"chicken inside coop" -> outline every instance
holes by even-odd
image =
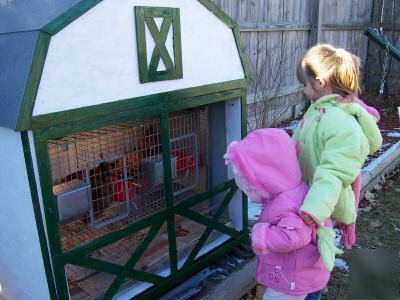
[[[113,230],[113,227],[121,228],[140,219],[165,209],[163,154],[161,140],[160,122],[158,118],[155,118],[113,125],[49,141],[48,143],[53,183],[53,192],[57,199],[59,218],[61,229],[65,234],[60,235],[65,242],[64,248],[68,249],[96,238],[100,232]],[[170,159],[174,204],[206,190],[206,167],[207,109],[197,109],[171,115],[169,119],[170,135]],[[70,236],[71,230],[80,227],[86,232],[91,232],[86,239],[79,242],[74,239],[64,239],[64,236]]]
[[[113,125],[49,141],[48,145],[53,185],[53,192],[57,201],[60,226],[61,248],[65,251],[78,247],[112,232],[122,229],[142,219],[166,209],[163,157],[160,122],[159,118],[152,118]],[[207,190],[209,169],[208,161],[209,149],[207,148],[209,119],[207,106],[169,115],[170,162],[173,204],[177,204]],[[138,263],[137,268],[154,272],[169,267],[168,236],[165,223]],[[145,228],[121,240],[93,252],[90,256],[118,264],[124,264],[150,229]],[[175,231],[179,257],[187,256],[206,227],[187,218],[175,216]],[[106,279],[102,279],[101,274],[77,266],[67,265],[66,272],[71,294],[78,293],[72,297],[78,299],[83,295],[90,294],[91,278],[95,277],[106,285]],[[201,213],[205,216],[212,217],[225,195],[219,195],[213,199],[204,201],[193,207],[194,211]],[[230,220],[226,213],[219,219],[222,223],[229,224]],[[214,231],[205,244],[211,243],[219,234]]]

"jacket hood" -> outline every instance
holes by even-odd
[[[363,101],[355,97],[350,102],[343,100],[344,98],[338,95],[330,95],[322,98],[318,100],[315,104],[317,106],[324,106],[324,104],[330,102],[341,107],[344,111],[351,115],[353,115],[363,130],[364,134],[368,141],[369,147],[369,154],[373,154],[375,152],[381,147],[382,143],[382,136],[380,131],[376,123],[379,121],[380,117],[379,112],[374,108],[365,104]]]
[[[301,171],[297,159],[295,147],[292,142],[288,134],[283,129],[270,128],[256,130],[247,135],[241,142],[234,142],[229,145],[227,152],[231,163],[253,188],[263,194],[269,194],[273,196],[284,191],[292,189],[299,185],[301,181]]]

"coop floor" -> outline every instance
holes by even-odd
[[[115,278],[115,275],[97,272],[93,270],[72,265],[66,265],[66,271],[71,299],[97,299],[105,292]],[[168,234],[166,224],[164,224],[155,238],[135,266],[135,270],[140,270],[155,274],[161,271],[169,268]],[[129,237],[94,252],[90,256],[98,259],[120,265],[124,265],[129,259],[136,248],[149,231],[149,227],[134,234]],[[178,255],[178,259],[186,257],[204,231],[205,227],[199,224],[177,216],[175,219]],[[131,280],[127,280],[123,287],[130,286],[141,283]],[[207,244],[216,239],[219,235],[216,233],[207,240]],[[223,217],[221,221],[228,225],[228,219]]]

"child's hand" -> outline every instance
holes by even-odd
[[[309,226],[312,227],[317,227],[317,224],[310,216],[303,212],[300,212],[300,216],[305,223]]]

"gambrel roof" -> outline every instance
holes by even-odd
[[[10,0],[0,2],[0,127],[4,127],[19,131],[30,129],[34,106],[37,95],[47,53],[52,36],[56,34],[102,1],[98,0]],[[246,80],[249,80],[249,73],[246,59],[241,46],[237,24],[221,11],[209,0],[196,0],[234,31],[234,36],[239,52]]]

